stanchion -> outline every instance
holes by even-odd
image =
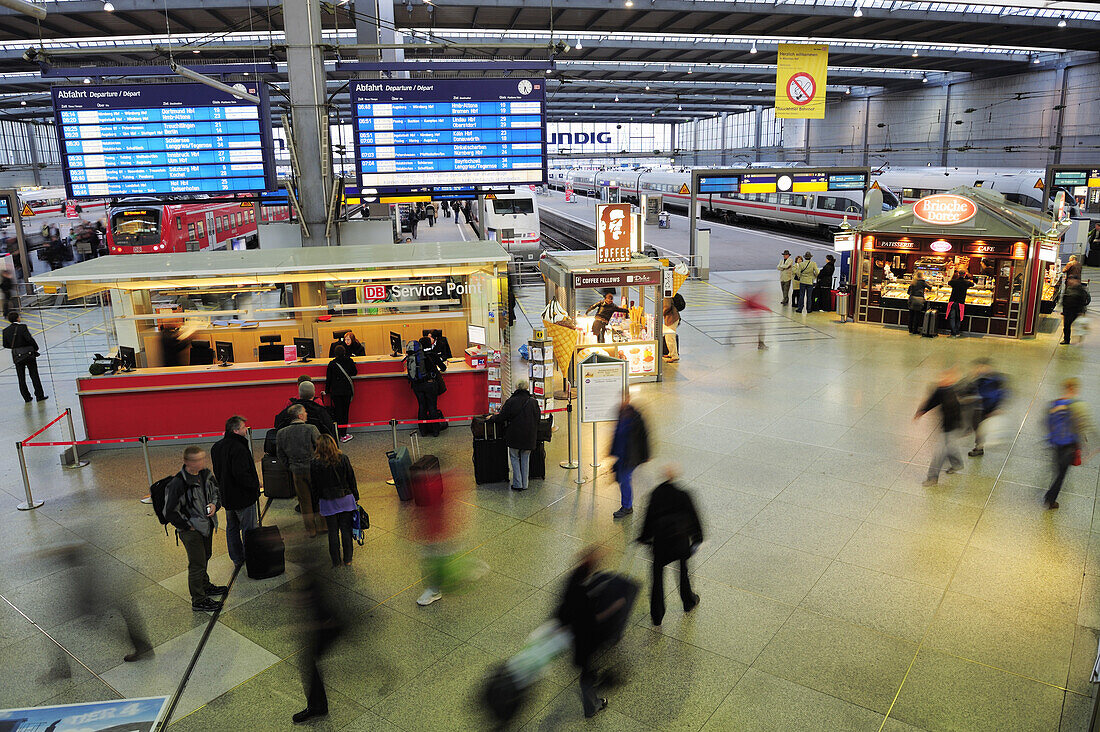
[[[152,486],[153,480],[151,470],[151,466],[148,448],[148,437],[143,435],[139,438],[142,448],[149,486]]]
[[[71,447],[71,463],[63,467],[69,469],[78,469],[88,465],[89,461],[81,461],[76,444],[77,440],[71,416],[71,408],[65,409],[65,415],[71,439],[73,443]]]
[[[396,418],[392,418],[389,422],[391,429],[393,452],[396,453],[398,449],[398,440],[397,431],[398,421]],[[396,482],[392,477],[386,481],[387,485],[395,486]]]
[[[571,399],[567,404],[566,412],[567,426],[567,438],[568,460],[559,463],[560,467],[571,470],[574,469],[579,469],[580,465],[578,460],[574,460],[573,455],[572,411],[573,407]]]
[[[592,462],[589,464],[594,468],[599,468],[601,464],[598,457],[597,444],[597,422],[592,422]]]
[[[26,502],[18,504],[17,508],[22,511],[26,511],[36,509],[44,504],[44,501],[35,501],[32,495],[22,442],[15,442],[25,490]]]

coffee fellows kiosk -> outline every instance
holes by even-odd
[[[1038,211],[1006,202],[999,193],[982,189],[960,188],[945,194],[932,195],[864,221],[853,236],[855,281],[854,318],[855,322],[908,325],[908,288],[918,273],[931,284],[925,301],[944,315],[950,293],[949,282],[957,271],[963,271],[975,284],[967,293],[962,327],[965,332],[1015,338],[1035,335],[1040,312],[1051,313],[1061,289],[1061,268],[1057,258],[1060,228]]]
[[[500,347],[509,254],[496,242],[480,241],[104,256],[31,278],[49,292],[65,287],[70,299],[109,292],[120,356],[136,369],[79,378],[76,386],[88,439],[200,433],[217,430],[231,414],[245,415],[254,427],[265,428],[296,392],[298,376],[309,375],[322,393],[330,353],[348,331],[361,346],[350,416],[351,423],[415,419],[418,405],[407,380],[402,349],[429,330],[441,330],[453,355],[446,373],[447,390],[438,405],[447,417],[488,412],[487,369],[462,359],[467,346]]]

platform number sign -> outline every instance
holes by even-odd
[[[787,83],[787,95],[789,100],[795,105],[802,106],[809,104],[814,98],[817,90],[817,86],[812,76],[804,72],[800,72],[791,76]]]

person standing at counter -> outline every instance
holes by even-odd
[[[318,534],[327,531],[324,520],[314,512],[314,503],[311,482],[311,465],[317,442],[321,434],[314,425],[307,423],[305,408],[298,403],[289,408],[289,413],[293,420],[290,424],[280,429],[277,436],[278,457],[290,472],[298,499],[306,532],[312,538]]]
[[[326,391],[333,402],[334,418],[341,443],[352,439],[352,435],[348,433],[346,425],[349,419],[350,404],[354,396],[354,388],[353,377],[357,375],[357,367],[353,360],[349,357],[343,344],[337,344],[335,348],[335,356],[328,364],[326,372]]]
[[[614,304],[614,292],[606,292],[602,300],[588,307],[585,312],[586,316],[594,310],[596,311],[592,326],[592,332],[600,343],[605,343],[604,333],[612,316],[616,313],[629,314],[628,310]]]
[[[329,435],[321,435],[317,443],[311,465],[311,486],[319,498],[319,511],[327,525],[329,536],[329,552],[333,567],[351,566],[353,550],[352,535],[352,522],[359,498],[355,474],[349,459],[339,449],[335,441]]]
[[[909,334],[919,334],[922,326],[922,320],[926,307],[926,292],[929,286],[921,273],[917,272],[913,281],[907,289],[908,299],[909,321],[908,326]]]
[[[487,422],[505,426],[505,438],[512,471],[511,489],[515,491],[527,490],[529,482],[529,461],[531,452],[536,449],[538,429],[541,413],[537,402],[529,391],[529,382],[525,379],[519,379],[513,394],[505,401],[499,413],[491,416]]]
[[[19,390],[25,402],[29,403],[31,399],[31,394],[27,387],[26,378],[28,371],[34,388],[34,393],[36,401],[45,401],[48,397],[44,393],[37,366],[37,359],[39,355],[39,347],[26,325],[20,321],[20,314],[12,309],[7,315],[10,325],[3,330],[2,337],[3,348],[11,349],[13,362],[16,368]]]
[[[803,312],[803,307],[807,313],[813,312],[813,300],[814,286],[820,269],[816,263],[812,261],[812,252],[806,251],[802,265],[797,269],[796,274],[799,283],[800,299],[795,307],[798,312]]]
[[[453,357],[452,351],[448,340],[443,334],[442,329],[431,329],[428,333],[432,343],[432,349],[439,357],[445,361]]]
[[[406,347],[406,362],[407,376],[418,403],[419,432],[423,436],[438,436],[443,427],[440,423],[433,422],[429,424],[427,420],[440,419],[442,414],[437,407],[437,399],[440,392],[438,382],[442,382],[442,372],[446,370],[446,363],[430,349],[430,339],[424,337],[418,341],[410,340]]]
[[[791,282],[794,277],[794,262],[791,258],[791,254],[789,250],[782,251],[782,260],[777,267],[780,274],[780,281],[783,299],[781,304],[785,306],[789,304],[789,298],[791,286]]]
[[[1067,263],[1062,270],[1067,279],[1074,278],[1080,281],[1082,274],[1082,265],[1077,256],[1078,255],[1071,255]]]
[[[352,331],[349,330],[344,333],[342,337],[331,344],[329,350],[329,358],[334,358],[336,355],[336,350],[338,346],[343,345],[346,355],[352,358],[365,356],[365,348]]]
[[[947,315],[952,337],[960,337],[961,323],[965,313],[965,305],[967,292],[974,284],[963,271],[956,271],[954,278],[949,283],[951,290],[948,306]]]

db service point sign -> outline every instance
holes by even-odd
[[[790,102],[799,106],[804,106],[810,103],[814,98],[816,94],[816,82],[810,74],[804,72],[800,72],[791,76],[788,81],[786,87],[787,96]]]

